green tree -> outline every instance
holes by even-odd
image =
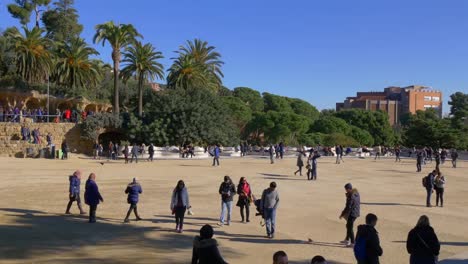
[[[222,102],[227,106],[230,111],[230,114],[232,121],[242,133],[247,124],[252,118],[252,112],[250,108],[240,99],[236,97],[232,96],[223,96],[225,97],[221,97]]]
[[[350,134],[351,130],[351,128],[347,123],[347,122],[340,118],[332,116],[321,115],[319,119],[312,125],[312,130],[313,132],[317,132],[325,134],[340,133],[346,135]]]
[[[58,44],[55,68],[53,74],[53,79],[55,79],[56,83],[60,85],[64,85],[71,89],[75,89],[79,87],[95,87],[102,79],[102,71],[101,73],[102,62],[91,58],[91,56],[100,54],[95,49],[88,46],[84,40],[77,37],[69,42],[62,42]]]
[[[263,97],[264,101],[265,111],[289,112],[293,112],[292,108],[287,98],[285,97],[280,96],[268,93],[263,93]]]
[[[121,72],[122,79],[126,81],[132,77],[138,80],[138,113],[141,118],[143,111],[143,89],[145,82],[157,78],[161,79],[164,78],[164,66],[158,61],[163,58],[164,58],[161,52],[156,50],[150,43],[144,45],[138,41],[126,48],[126,50],[123,54],[124,58],[122,62],[125,63],[124,67]]]
[[[77,10],[73,8],[74,0],[60,0],[54,3],[54,8],[48,10],[43,13],[42,17],[42,21],[44,25],[47,32],[46,36],[51,39],[55,41],[62,42],[70,42],[71,40],[79,37],[83,29],[82,25],[78,23],[78,18],[79,18]]]
[[[45,7],[50,4],[51,0],[15,0],[13,4],[9,4],[7,7],[10,14],[15,18],[19,19],[22,25],[26,25],[29,23],[32,12],[36,13],[35,14],[35,26],[39,29],[40,13],[45,10],[40,7]]]
[[[260,112],[264,110],[264,104],[263,99],[260,93],[257,91],[247,87],[238,87],[233,90],[233,95],[238,98],[240,99],[248,105],[252,111],[253,112]]]
[[[463,127],[463,124],[468,124],[468,119],[467,121],[468,115],[468,93],[456,92],[450,96],[450,100],[448,103],[450,106],[450,114],[452,117],[453,122],[455,127]]]
[[[112,20],[103,24],[98,24],[96,27],[96,33],[93,38],[93,42],[96,43],[102,42],[103,47],[106,42],[108,42],[112,48],[113,71],[114,75],[114,102],[113,111],[116,115],[120,113],[119,96],[119,89],[118,85],[119,73],[121,57],[121,51],[128,46],[134,42],[136,37],[142,37],[135,28],[130,24],[115,24]]]
[[[319,112],[314,106],[307,102],[303,100],[295,98],[286,98],[289,102],[292,109],[296,114],[308,117],[309,118],[311,122],[313,122],[317,120],[319,116]]]
[[[355,126],[351,126],[351,130],[348,135],[349,136],[356,140],[360,145],[365,146],[373,146],[374,144],[374,140],[370,133],[367,131]]]
[[[17,30],[8,31],[8,36],[12,43],[11,47],[14,54],[16,69],[17,74],[29,84],[36,82],[43,82],[50,71],[52,59],[52,55],[49,49],[52,44],[49,39],[42,37],[43,30],[37,27],[30,30],[23,26],[24,35]]]
[[[342,133],[330,133],[332,134],[327,134],[323,136],[322,143],[323,145],[328,146],[340,145],[345,146],[355,147],[359,146],[359,143],[353,138]]]
[[[169,71],[168,78],[167,76],[168,87],[173,89],[178,88],[190,89],[191,88],[206,88],[210,90],[218,91],[222,85],[222,77],[224,77],[221,68],[224,63],[221,60],[221,55],[215,51],[215,47],[210,45],[205,41],[196,39],[193,41],[187,41],[186,45],[181,45],[176,53],[178,54],[178,58],[173,58],[174,62]]]

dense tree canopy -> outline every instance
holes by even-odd
[[[77,11],[73,6],[74,4],[74,0],[59,0],[53,4],[54,8],[48,10],[43,13],[42,17],[42,21],[44,25],[47,32],[46,36],[51,39],[58,42],[68,42],[79,37],[83,29],[82,25],[77,22],[79,17]]]
[[[250,88],[244,87],[238,87],[233,90],[233,95],[238,98],[242,100],[253,111],[251,112],[260,112],[264,110],[264,104],[263,99],[260,93],[260,92],[257,91]]]

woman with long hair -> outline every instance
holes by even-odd
[[[440,207],[443,207],[444,202],[444,198],[443,198],[446,180],[445,181],[445,176],[439,171],[438,170],[434,183],[434,188],[436,192],[436,206],[439,206],[439,200],[440,202]]]
[[[186,210],[190,208],[189,196],[187,189],[183,180],[179,180],[176,186],[173,191],[172,195],[170,208],[174,216],[175,214],[176,228],[176,232],[181,233],[183,232],[183,226],[184,218]]]
[[[433,264],[437,263],[438,256],[440,251],[440,244],[436,234],[435,234],[434,230],[430,225],[429,219],[426,215],[422,215],[419,219],[415,227],[409,232],[407,242],[407,250],[410,255],[410,264]]]
[[[246,220],[246,222],[251,222],[249,221],[250,211],[250,204],[253,200],[252,191],[250,185],[245,177],[241,177],[239,183],[237,187],[237,192],[239,196],[238,201],[236,205],[240,207],[240,212],[242,220],[243,223]],[[246,218],[244,216],[244,207],[245,209],[245,214]]]

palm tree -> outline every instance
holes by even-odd
[[[164,68],[162,64],[157,61],[163,58],[162,52],[156,50],[150,43],[144,45],[138,41],[126,48],[125,52],[123,54],[124,58],[122,61],[125,65],[121,72],[121,76],[124,81],[125,82],[133,76],[137,79],[139,92],[138,93],[138,113],[141,118],[143,109],[143,88],[145,81],[157,78],[161,79],[164,78]]]
[[[12,49],[15,54],[16,70],[17,74],[23,78],[28,84],[35,82],[42,82],[50,72],[52,57],[50,50],[52,44],[50,40],[42,36],[43,30],[37,27],[35,27],[30,30],[23,26],[24,35],[20,33],[17,29],[9,31],[7,34],[13,44]]]
[[[96,43],[102,42],[103,47],[106,41],[111,45],[112,49],[113,70],[114,76],[114,105],[113,109],[114,113],[118,114],[120,113],[119,102],[119,91],[118,86],[119,68],[121,57],[121,50],[129,45],[134,42],[136,37],[142,37],[134,27],[130,24],[116,24],[112,21],[101,24],[96,25],[96,33],[93,39],[93,42]]]
[[[91,59],[91,56],[100,54],[96,50],[88,46],[84,40],[80,38],[76,38],[71,40],[69,43],[63,42],[58,44],[57,53],[57,60],[53,76],[57,83],[66,85],[70,88],[74,89],[78,87],[95,86],[98,84],[102,77],[101,71],[99,67],[99,62],[95,59]]]
[[[206,86],[211,89],[218,90],[222,85],[222,77],[224,77],[221,68],[224,62],[220,60],[221,56],[218,52],[216,52],[214,46],[209,46],[207,42],[199,39],[196,39],[192,41],[187,41],[186,46],[180,46],[178,51],[176,51],[178,58],[174,58],[174,63],[169,70],[168,81],[168,86],[173,87],[177,85],[187,88],[187,86],[197,87],[200,86]]]

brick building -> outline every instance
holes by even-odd
[[[431,108],[435,109],[439,114],[439,116],[442,116],[442,93],[427,87],[414,85],[406,87],[386,87],[383,92],[357,92],[356,96],[352,97],[347,97],[345,101],[341,103],[336,103],[336,110],[339,111],[343,109],[351,109],[355,108],[374,111],[381,110],[388,113],[389,119],[391,125],[397,125],[402,114],[409,113],[416,113],[417,110],[423,110]]]

